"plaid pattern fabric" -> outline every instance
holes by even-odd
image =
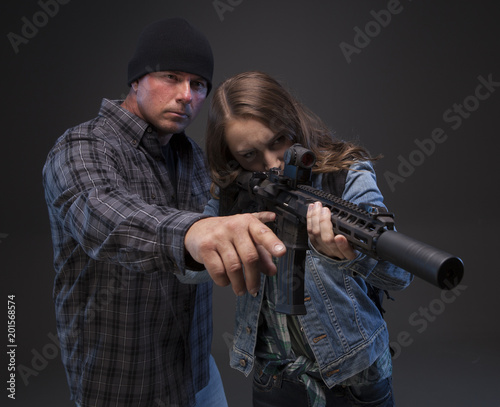
[[[321,380],[319,366],[305,340],[297,334],[292,334],[297,331],[290,328],[289,324],[301,325],[296,316],[289,316],[274,311],[277,298],[277,277],[266,277],[265,290],[260,318],[258,336],[255,354],[259,364],[266,375],[284,374],[288,377],[295,378],[305,384],[311,407],[323,407],[327,404],[324,392],[324,384]],[[392,362],[389,348],[369,367],[339,384],[347,386],[373,383],[388,377],[392,374]],[[299,353],[305,353],[301,350],[306,348],[306,354],[298,354],[293,347],[293,343],[301,345]]]
[[[173,273],[182,273],[185,268],[184,236],[191,224],[202,218],[201,212],[208,199],[210,183],[201,149],[183,134],[178,135],[179,157],[177,168],[177,190],[172,187],[155,130],[139,118],[119,106],[119,102],[104,99],[98,117],[66,131],[57,141],[48,156],[43,171],[43,179],[51,226],[56,274],[53,293],[63,362],[66,369],[72,398],[84,406],[189,406],[193,404],[194,393],[206,384],[211,336],[211,283],[196,285],[182,285]],[[190,333],[196,297],[198,301],[196,330]],[[190,344],[198,349],[195,360],[191,361]],[[199,377],[192,378],[193,366],[199,373]]]

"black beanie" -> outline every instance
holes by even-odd
[[[151,23],[140,34],[135,52],[128,65],[128,85],[148,73],[167,70],[172,71],[179,71],[198,75],[207,80],[207,95],[211,88],[214,62],[210,44],[206,36],[195,28],[182,18],[172,18]]]

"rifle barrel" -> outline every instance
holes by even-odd
[[[402,268],[422,279],[442,289],[451,289],[457,286],[460,282],[464,273],[464,266],[461,259],[448,253],[400,233],[390,230],[382,233],[377,240],[376,245],[376,251],[378,256],[382,259],[390,262],[397,266]]]

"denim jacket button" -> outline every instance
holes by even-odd
[[[246,365],[246,360],[244,359],[240,359],[239,364],[241,365],[239,366],[245,367]]]
[[[326,373],[326,376],[329,377],[339,372],[339,369],[335,369],[337,370],[333,370]]]
[[[246,328],[246,333],[249,334],[253,331],[251,329],[248,325]]]

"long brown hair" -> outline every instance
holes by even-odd
[[[220,187],[224,187],[234,179],[240,169],[236,161],[230,152],[225,139],[225,129],[228,122],[234,119],[253,119],[258,120],[275,133],[282,132],[295,143],[299,143],[316,153],[317,160],[313,172],[324,173],[348,169],[354,162],[367,160],[374,161],[380,157],[374,158],[362,147],[346,141],[336,140],[330,131],[320,118],[295,99],[288,90],[276,80],[267,74],[255,71],[241,73],[226,80],[217,88],[213,96],[208,118],[205,148],[209,167],[213,181]]]

